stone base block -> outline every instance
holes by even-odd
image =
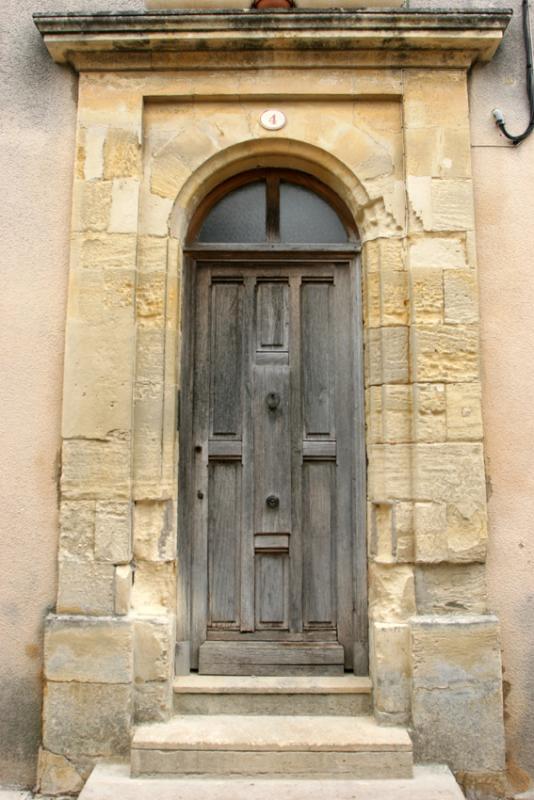
[[[411,620],[413,682],[412,687],[412,710],[415,758],[419,761],[446,761],[454,772],[498,773],[504,769],[504,737],[501,657],[497,621],[494,616],[470,615],[417,616]]]
[[[131,686],[121,684],[104,684],[65,682],[49,682],[45,688],[43,718],[44,731],[43,740],[44,748],[58,754],[64,754],[67,758],[80,756],[95,757],[110,757],[126,754],[129,748],[132,719],[131,702]]]

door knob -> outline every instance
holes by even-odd
[[[269,508],[274,509],[278,508],[280,503],[279,498],[275,495],[269,495],[266,500],[266,503]]]
[[[279,407],[281,398],[279,394],[275,392],[270,392],[267,396],[266,401],[268,407],[270,411],[275,411]]]

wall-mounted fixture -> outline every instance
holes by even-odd
[[[514,145],[518,145],[528,137],[534,129],[534,94],[533,75],[532,52],[532,40],[530,24],[530,0],[523,0],[522,6],[523,16],[523,28],[526,56],[526,76],[527,92],[529,103],[529,112],[530,114],[528,126],[522,134],[515,136],[509,133],[506,127],[505,118],[503,113],[500,109],[496,108],[492,112],[497,125],[505,137]]]

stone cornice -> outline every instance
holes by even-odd
[[[512,14],[512,10],[415,10],[335,11],[300,10],[296,12],[219,11],[195,11],[77,14],[34,14],[34,20],[52,57],[57,63],[70,64],[76,69],[155,69],[179,67],[185,55],[195,53],[197,69],[203,63],[213,69],[215,53],[253,54],[260,65],[262,54],[268,53],[270,66],[278,66],[277,55],[281,55],[281,65],[287,61],[288,54],[317,53],[320,59],[327,54],[336,54],[349,63],[355,59],[368,66],[470,65],[476,61],[489,61],[497,50]]]

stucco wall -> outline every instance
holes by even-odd
[[[40,718],[42,618],[55,599],[57,524],[56,482],[62,376],[62,359],[76,91],[75,76],[51,62],[31,22],[31,11],[141,9],[143,0],[40,0],[3,0],[0,27],[2,58],[0,89],[0,147],[3,212],[0,218],[3,277],[0,303],[3,327],[0,339],[3,397],[0,425],[1,536],[3,540],[0,587],[0,782],[32,784]],[[523,68],[519,15],[494,63],[474,71],[471,87],[474,168],[479,250],[484,385],[491,528],[489,576],[491,602],[502,621],[506,678],[510,688],[507,699],[509,748],[514,764],[534,775],[534,670],[534,629],[531,621],[534,604],[534,543],[529,524],[534,514],[534,450],[529,446],[534,426],[534,371],[530,369],[534,330],[531,312],[534,288],[529,261],[534,201],[534,138],[514,151],[495,130],[490,113],[495,104],[501,107],[514,131],[526,123]],[[520,0],[486,4],[483,0],[459,0],[454,7],[505,5],[520,9]],[[447,3],[411,0],[410,6],[441,7]],[[515,768],[519,788],[527,788],[520,769]]]
[[[68,69],[56,66],[49,57],[31,20],[32,11],[101,10],[107,8],[142,8],[142,2],[50,0],[3,0],[0,18],[1,77],[0,84],[0,194],[3,208],[0,214],[1,268],[0,317],[3,323],[0,338],[1,387],[0,444],[0,538],[2,542],[0,565],[0,782],[29,785],[34,782],[36,753],[40,734],[42,622],[47,609],[55,602],[57,530],[57,480],[69,226],[76,104],[76,78]]]

